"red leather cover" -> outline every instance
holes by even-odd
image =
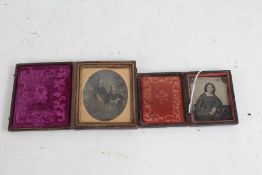
[[[141,86],[141,105],[142,103],[141,110],[142,118],[144,125],[161,124],[176,124],[185,122],[184,109],[183,104],[182,85],[182,81],[180,76],[155,76],[149,75],[151,76],[142,76],[140,80]]]

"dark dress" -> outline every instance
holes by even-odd
[[[195,105],[194,116],[196,120],[203,121],[218,120],[222,119],[223,115],[222,108],[222,103],[220,99],[214,94],[213,96],[208,96],[204,93],[202,94],[201,94],[197,101]],[[216,112],[214,114],[210,114],[212,108],[216,108]]]
[[[94,95],[97,96],[98,95],[104,100],[107,94],[107,91],[104,86],[96,86],[94,91]]]
[[[105,99],[105,103],[107,112],[112,114],[114,116],[118,115],[122,112],[123,104],[123,97],[119,94],[118,93],[114,94],[110,92],[106,97]]]
[[[96,116],[102,115],[100,114],[104,112],[104,104],[105,106],[104,102],[106,97],[107,91],[104,86],[97,86],[99,85],[95,86],[94,91],[92,103],[92,107],[90,109],[92,114]]]

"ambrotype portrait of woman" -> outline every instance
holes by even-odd
[[[218,73],[202,73],[195,81],[195,74],[190,75],[188,80],[189,84],[189,94],[193,96],[192,100],[191,113],[191,118],[194,123],[203,122],[207,122],[230,121],[237,121],[237,119],[234,99],[233,97],[232,84],[229,78],[230,73]],[[191,93],[194,85],[195,87],[193,94]]]
[[[210,83],[206,83],[204,90],[204,91],[199,97],[196,102],[194,111],[194,115],[196,120],[220,120],[225,118],[228,114],[225,113],[226,110],[225,109],[223,106],[222,101],[217,96],[215,92],[216,88],[215,88],[214,84]]]

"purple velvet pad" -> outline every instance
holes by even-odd
[[[47,65],[22,65],[18,66],[17,71],[16,93],[14,107],[13,120],[12,127],[16,129],[23,128],[51,128],[68,127],[70,123],[71,92],[72,78],[72,66],[69,64],[53,64]]]

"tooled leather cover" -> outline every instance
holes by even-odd
[[[157,124],[176,124],[185,122],[184,109],[183,104],[182,85],[182,81],[180,76],[142,76],[140,81],[141,85],[141,102],[142,118],[144,125]]]
[[[23,128],[51,128],[68,127],[70,124],[71,92],[72,78],[72,65],[68,64],[58,64],[56,65],[19,65],[17,68],[17,77],[16,88],[12,127],[16,129]]]

